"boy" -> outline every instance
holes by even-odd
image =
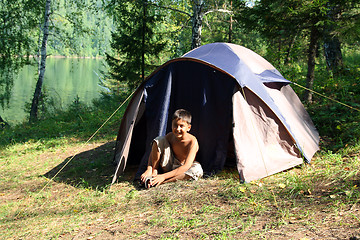
[[[203,171],[199,162],[195,162],[195,158],[199,148],[197,140],[194,136],[189,133],[191,126],[191,114],[187,111],[183,109],[179,109],[173,114],[172,123],[172,131],[165,136],[161,136],[154,139],[152,145],[152,149],[149,158],[147,170],[141,175],[141,180],[145,185],[146,188],[157,186],[161,184],[178,180],[184,180],[192,178],[192,179],[196,180],[203,175]],[[159,166],[163,170],[164,174],[158,174]]]

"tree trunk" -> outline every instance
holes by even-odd
[[[335,36],[325,35],[324,44],[324,51],[326,59],[327,66],[335,75],[343,66],[343,62],[341,49],[341,45],[339,39]]]
[[[202,23],[204,14],[203,10],[204,4],[204,0],[194,0],[193,10],[192,23],[192,40],[191,49],[193,49],[201,46],[201,37]]]
[[[147,2],[148,1],[144,0],[143,5],[143,9],[142,26],[142,45],[141,49],[142,53],[141,59],[142,58],[141,66],[142,82],[145,80],[145,40],[146,22],[146,17],[147,11],[146,6],[147,8]]]
[[[40,99],[41,93],[44,77],[46,65],[47,51],[47,43],[49,32],[49,24],[50,10],[51,0],[46,0],[45,7],[44,21],[43,32],[43,36],[41,48],[41,53],[39,67],[38,73],[39,75],[34,94],[31,107],[30,116],[30,122],[36,121],[37,120],[39,99]]]
[[[319,37],[319,33],[317,28],[314,25],[311,30],[310,37],[310,41],[308,53],[308,70],[306,80],[306,86],[308,90],[305,91],[304,97],[304,101],[311,103],[312,101],[312,93],[313,92],[309,91],[313,89],[314,82],[315,68],[315,63],[317,47]]]
[[[341,11],[341,6],[337,4],[334,4],[334,1],[330,1],[329,3],[327,16],[328,20],[324,31],[324,52],[328,69],[334,73],[335,75],[343,66],[343,62],[341,49],[341,45],[340,41],[337,36],[333,34],[335,22],[336,22]]]
[[[286,56],[284,60],[284,65],[290,64],[289,63],[291,59],[290,58],[291,49],[292,51],[295,41],[295,40],[297,36],[297,34],[295,34],[292,38],[286,53]]]
[[[230,15],[229,24],[229,30],[228,39],[228,43],[232,43],[232,39],[233,25],[233,19],[232,15]],[[232,10],[232,1],[230,1],[230,10]]]
[[[0,128],[4,128],[5,127],[8,125],[6,121],[0,116]]]

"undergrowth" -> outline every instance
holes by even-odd
[[[329,72],[325,64],[324,59],[319,59],[320,62],[316,66],[313,97],[312,103],[304,103],[307,110],[318,131],[321,138],[320,144],[322,149],[337,151],[346,146],[355,145],[360,138],[360,69],[358,65],[360,58],[356,53],[344,59],[345,65],[343,69],[336,74]],[[292,85],[292,87],[301,99],[304,94],[306,83],[306,64],[301,63],[295,63],[290,66],[282,66],[282,72],[284,77],[304,87]]]
[[[103,94],[101,98],[94,101],[92,106],[88,106],[76,99],[73,102],[66,110],[46,111],[42,113],[42,118],[38,121],[34,123],[24,122],[15,126],[8,126],[1,130],[0,131],[0,148],[5,147],[9,144],[22,143],[29,141],[34,142],[40,141],[44,143],[53,139],[72,138],[83,141],[89,139],[105,122],[117,109],[123,102],[126,98],[126,92],[122,96],[111,96]],[[126,108],[127,104],[125,103],[116,113],[100,130],[95,137],[98,139],[102,139],[113,140],[117,133],[122,116]]]

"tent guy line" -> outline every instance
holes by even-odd
[[[106,124],[121,108],[131,97],[134,93],[136,91],[133,91],[119,106],[104,122],[89,138],[84,144],[87,144]],[[46,182],[46,183],[34,197],[35,198],[45,189],[49,186],[50,182],[52,182],[55,177],[68,165],[80,151],[78,149],[73,156],[65,163],[53,177]],[[17,217],[18,216],[28,208],[26,207],[22,210],[20,210],[16,216]],[[43,208],[41,207],[45,205],[45,201],[40,207],[38,208]],[[33,196],[31,195],[30,194],[28,198],[30,198]]]
[[[337,103],[356,111],[360,112],[360,109],[356,108],[341,102],[337,100],[326,96],[320,93],[305,87],[297,83],[293,82],[291,83],[293,84],[304,89],[312,92],[322,97]]]
[[[89,138],[84,144],[85,146],[92,138],[96,137],[95,136],[106,124],[121,108],[131,97],[134,93],[136,91],[133,91],[119,106],[104,122]],[[66,162],[52,178],[48,180],[46,184],[44,186],[37,194],[40,194],[50,183],[70,162],[74,159],[76,155],[78,155],[80,151],[78,149],[73,156]]]
[[[106,124],[121,108],[131,97],[134,93],[136,91],[133,91],[119,106],[104,122],[89,138],[84,144],[84,145],[88,143]],[[41,188],[39,192],[38,191],[34,198],[36,198],[40,193],[46,189],[56,176],[74,159],[76,155],[78,155],[80,151],[78,149],[73,156],[64,164],[52,178],[47,181],[45,185]],[[22,210],[20,210],[16,216],[16,217],[20,215],[21,213],[25,211],[27,207],[26,207]],[[45,205],[45,201],[40,207],[38,208],[43,208],[41,207]],[[30,194],[28,198],[30,198],[32,197]]]

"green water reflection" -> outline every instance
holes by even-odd
[[[99,82],[100,70],[104,70],[102,59],[81,59],[59,58],[48,58],[47,61],[45,76],[43,87],[48,96],[55,100],[56,107],[64,109],[78,97],[80,101],[90,105],[93,99],[98,98],[104,89],[99,86]],[[25,66],[20,72],[17,79],[14,80],[14,85],[12,91],[9,108],[5,109],[0,109],[0,114],[5,120],[11,124],[18,123],[24,120],[28,117],[29,113],[25,111],[25,103],[31,102],[37,80],[36,67],[32,66]]]

